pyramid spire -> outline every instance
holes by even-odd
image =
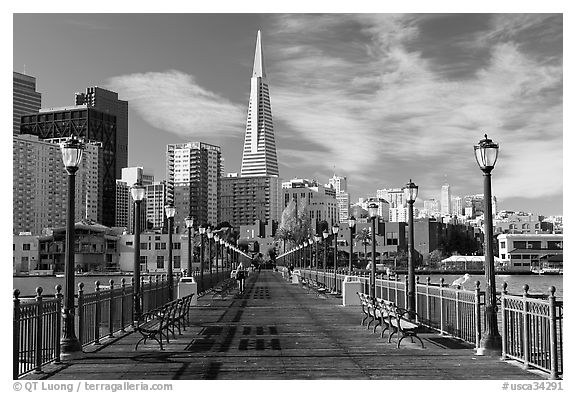
[[[261,77],[266,78],[264,67],[264,62],[262,50],[261,33],[258,29],[257,37],[255,54],[254,61],[253,73],[252,77]]]

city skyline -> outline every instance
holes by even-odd
[[[482,175],[473,157],[473,146],[486,134],[500,145],[500,156],[493,174],[493,191],[502,209],[527,211],[544,215],[562,214],[562,14],[450,15],[333,14],[317,15],[260,14],[141,14],[49,14],[51,15],[14,14],[14,70],[35,76],[44,108],[74,105],[74,94],[94,85],[118,92],[118,98],[129,102],[129,165],[151,169],[157,178],[165,178],[165,149],[168,144],[198,141],[221,146],[225,172],[240,172],[240,166],[256,34],[261,29],[281,178],[288,180],[295,177],[314,178],[325,184],[334,173],[347,177],[351,199],[375,194],[378,188],[401,187],[411,178],[420,187],[419,206],[426,198],[439,198],[441,184],[447,179],[455,196],[482,193]],[[63,55],[70,46],[78,49],[73,61]],[[130,46],[129,55],[121,50]]]

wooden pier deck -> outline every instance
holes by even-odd
[[[218,379],[228,380],[317,379],[452,380],[545,380],[544,374],[523,370],[517,363],[501,361],[498,357],[476,356],[473,348],[458,341],[432,333],[421,334],[426,348],[421,348],[417,340],[413,343],[406,338],[398,350],[394,339],[388,344],[386,332],[383,339],[360,325],[361,315],[359,307],[342,307],[340,298],[320,298],[298,285],[286,283],[278,272],[263,271],[249,275],[244,295],[233,294],[223,299],[214,299],[209,295],[202,297],[191,311],[191,324],[182,335],[177,335],[162,352],[153,340],[133,350],[140,334],[133,332],[111,339],[109,344],[89,347],[83,357],[67,364],[47,366],[43,374],[31,374],[24,379],[91,380],[185,380]]]

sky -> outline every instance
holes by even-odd
[[[377,189],[403,187],[410,179],[420,187],[418,208],[427,197],[439,199],[442,183],[449,182],[453,196],[483,193],[483,177],[474,158],[473,147],[485,134],[500,145],[500,154],[492,176],[492,190],[499,203],[497,208],[546,215],[563,215],[563,14],[480,14],[297,13],[139,14],[15,14],[13,18],[13,70],[35,76],[44,108],[74,105],[74,94],[94,85],[116,91],[121,99],[129,101],[129,166],[143,166],[161,180],[165,178],[165,153],[167,143],[200,141],[221,146],[227,172],[239,172],[257,30],[261,29],[265,67],[268,78],[280,174],[283,179],[313,178],[325,184],[333,174],[347,177],[352,199],[374,195]]]

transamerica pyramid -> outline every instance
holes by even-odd
[[[241,171],[241,177],[268,176],[279,176],[273,125],[268,83],[266,77],[262,48],[261,33],[259,29],[257,35],[256,48],[255,53],[248,112],[247,119]]]

